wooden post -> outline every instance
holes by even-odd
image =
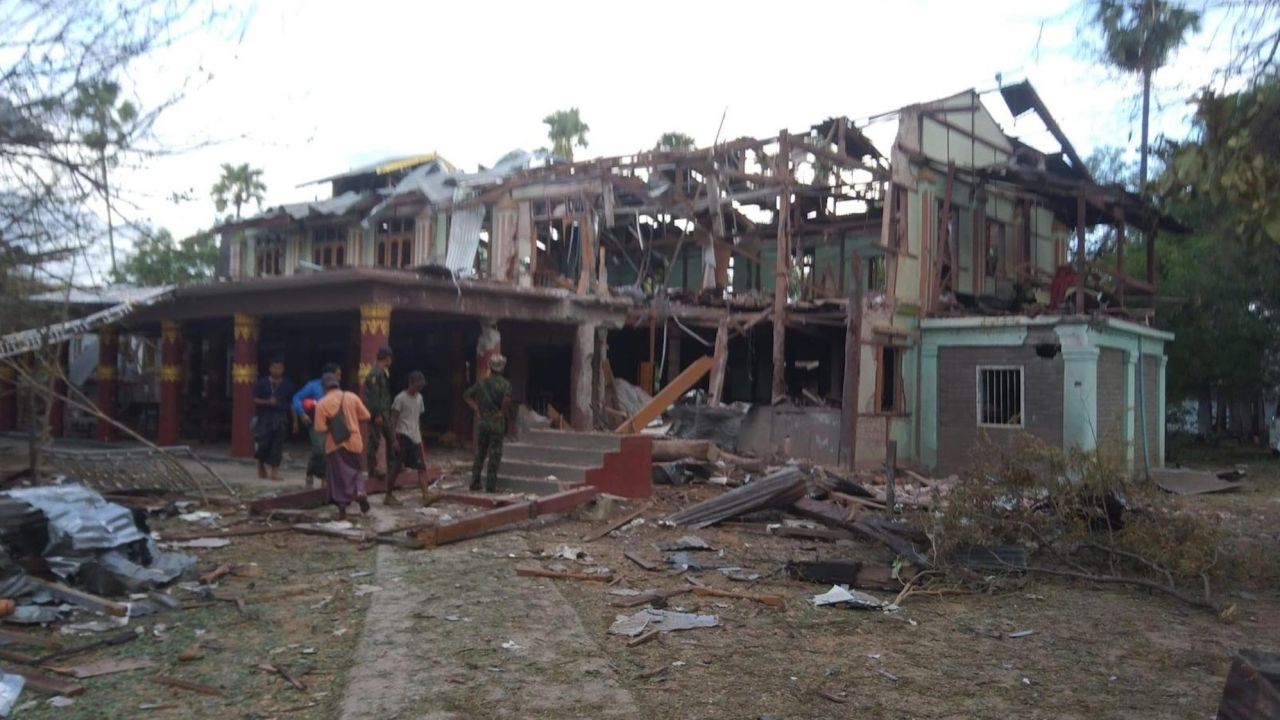
[[[66,397],[68,390],[65,378],[70,369],[69,343],[64,342],[52,347],[54,362],[56,366],[55,375],[52,385],[53,396],[49,398],[48,419],[48,430],[50,438],[61,438],[65,436]]]
[[[1116,223],[1117,241],[1116,264],[1117,292],[1121,307],[1124,307],[1126,285],[1125,281],[1126,273],[1125,253],[1126,245],[1126,227],[1123,213],[1117,208],[1114,213]]]
[[[844,458],[846,467],[851,468],[855,467],[856,455],[858,412],[858,398],[860,382],[862,299],[861,267],[860,256],[855,254],[850,259],[852,277],[849,282],[846,319],[847,328],[845,342],[842,408],[842,436],[847,446]]]
[[[232,407],[231,454],[235,457],[250,457],[253,452],[253,440],[249,426],[254,413],[254,406],[252,401],[253,385],[256,379],[258,362],[257,347],[259,328],[258,318],[236,313],[233,322]]]
[[[1085,276],[1087,269],[1085,247],[1086,202],[1083,188],[1078,192],[1077,206],[1077,283],[1075,305],[1077,314],[1084,314],[1085,310]]]
[[[180,439],[182,382],[182,349],[181,324],[176,321],[162,321],[162,331],[159,411],[157,435],[157,445],[164,446],[178,445]],[[253,378],[251,373],[248,388],[251,396]],[[256,370],[256,356],[250,369]],[[244,423],[247,434],[248,418]],[[254,348],[256,355],[256,333]],[[252,408],[251,398],[248,406]]]
[[[594,232],[590,220],[590,213],[578,218],[580,257],[579,281],[577,288],[577,294],[582,295],[589,294],[595,277],[596,260]]]
[[[98,366],[96,372],[98,386],[97,391],[97,406],[102,415],[96,422],[94,436],[96,440],[105,442],[113,440],[115,436],[115,426],[109,422],[108,418],[115,419],[117,406],[118,360],[118,326],[110,325],[98,329]]]
[[[958,287],[957,279],[959,263],[958,243],[951,236],[950,219],[956,169],[955,161],[951,161],[948,165],[944,191],[944,198],[940,221],[941,229],[937,251],[938,262],[939,268],[934,279],[938,290],[934,297],[934,301],[941,305],[941,277],[940,273],[941,259],[946,252],[950,265],[949,278],[949,287],[954,294]]]
[[[885,472],[886,488],[886,507],[891,513],[896,512],[896,467],[897,445],[896,440],[887,440],[886,445]]]
[[[779,146],[776,162],[776,173],[782,181],[777,212],[777,233],[773,314],[771,403],[775,405],[787,397],[785,353],[785,338],[787,322],[787,300],[790,271],[790,217],[791,213],[790,190],[790,146],[788,132],[784,129],[779,136]]]
[[[721,398],[727,362],[727,346],[729,331],[729,322],[727,313],[719,322],[714,347],[714,363],[710,376],[708,397],[710,406],[720,406]]]
[[[17,429],[18,408],[17,397],[17,371],[13,366],[6,363],[0,365],[0,432],[9,432]],[[17,358],[13,358],[8,362],[17,362]]]

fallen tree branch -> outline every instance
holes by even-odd
[[[1198,598],[1187,594],[1175,588],[1142,578],[1135,578],[1107,575],[1100,575],[1091,573],[1032,566],[1027,566],[1026,571],[1062,577],[1068,577],[1106,584],[1120,584],[1160,591],[1189,605],[1218,612],[1220,607],[1207,598]]]

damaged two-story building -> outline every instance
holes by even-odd
[[[333,359],[361,378],[383,343],[396,347],[395,385],[413,368],[428,374],[426,429],[437,437],[467,438],[472,422],[460,395],[499,348],[508,358],[515,399],[541,413],[565,416],[572,428],[635,430],[613,400],[619,378],[653,391],[675,381],[705,388],[708,406],[751,406],[738,439],[745,448],[855,466],[878,466],[888,454],[945,472],[963,466],[980,433],[999,443],[1023,431],[1063,448],[1114,448],[1133,469],[1162,464],[1166,333],[1153,327],[1156,232],[1180,229],[1130,192],[1096,183],[1029,83],[1001,88],[998,97],[1015,117],[1030,113],[1057,140],[1054,149],[1038,150],[1003,131],[985,104],[994,97],[970,91],[897,110],[898,133],[886,154],[846,117],[832,118],[795,133],[730,140],[705,149],[658,151],[569,163],[517,151],[474,173],[460,172],[435,154],[399,158],[327,178],[330,198],[280,207],[222,227],[221,281],[185,287],[120,321],[118,331],[154,335],[162,345],[158,436],[167,445],[187,436],[230,441],[234,455],[250,452],[251,383],[277,353],[300,381]],[[1087,261],[1086,234],[1104,225],[1115,233],[1116,263],[1105,269]],[[1126,273],[1126,237],[1147,260],[1141,278]],[[114,390],[105,382],[98,397],[109,406]],[[104,349],[103,368],[118,362]]]

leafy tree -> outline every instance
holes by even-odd
[[[135,243],[134,252],[121,264],[120,271],[113,276],[116,281],[144,286],[179,285],[212,278],[218,255],[218,246],[213,235],[204,231],[176,242],[168,229],[161,229],[153,233],[146,234]]]
[[[117,271],[117,260],[108,168],[117,162],[117,154],[127,148],[134,124],[139,120],[139,113],[133,103],[127,100],[120,101],[121,88],[119,84],[111,80],[97,79],[78,83],[71,107],[71,114],[83,125],[82,136],[84,144],[96,155],[101,174],[101,187],[105,202],[109,248],[112,272]]]
[[[660,137],[655,146],[655,150],[662,151],[685,151],[692,150],[695,146],[695,140],[690,136],[686,134],[678,132],[666,132]]]
[[[1199,29],[1200,14],[1165,0],[1096,0],[1093,19],[1103,36],[1103,60],[1122,71],[1140,76],[1143,86],[1139,180],[1139,188],[1146,187],[1149,144],[1149,122],[1152,79],[1157,70],[1164,66],[1173,52],[1184,43],[1188,34]]]
[[[1234,223],[1231,228],[1233,236],[1251,245],[1267,242],[1280,245],[1280,141],[1280,75],[1272,74],[1254,87],[1234,93],[1222,94],[1207,90],[1198,97],[1195,119],[1196,133],[1192,141],[1170,145],[1171,172],[1164,176],[1160,186],[1166,195],[1180,197],[1195,193],[1204,195],[1207,200],[1229,209]]]
[[[247,163],[236,165],[225,163],[221,165],[222,175],[212,188],[211,192],[218,212],[225,212],[230,205],[235,207],[235,220],[241,220],[241,206],[251,201],[256,202],[260,209],[267,188],[261,179],[263,173],[261,169],[253,168]]]
[[[552,144],[551,151],[555,154],[572,162],[574,147],[584,148],[588,147],[587,134],[590,129],[588,125],[582,121],[577,107],[573,107],[568,110],[559,110],[545,117],[542,122],[548,126],[548,137]]]

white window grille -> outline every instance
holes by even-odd
[[[990,427],[1023,427],[1025,415],[1023,367],[1019,366],[978,366],[977,371],[977,422],[979,426]]]

